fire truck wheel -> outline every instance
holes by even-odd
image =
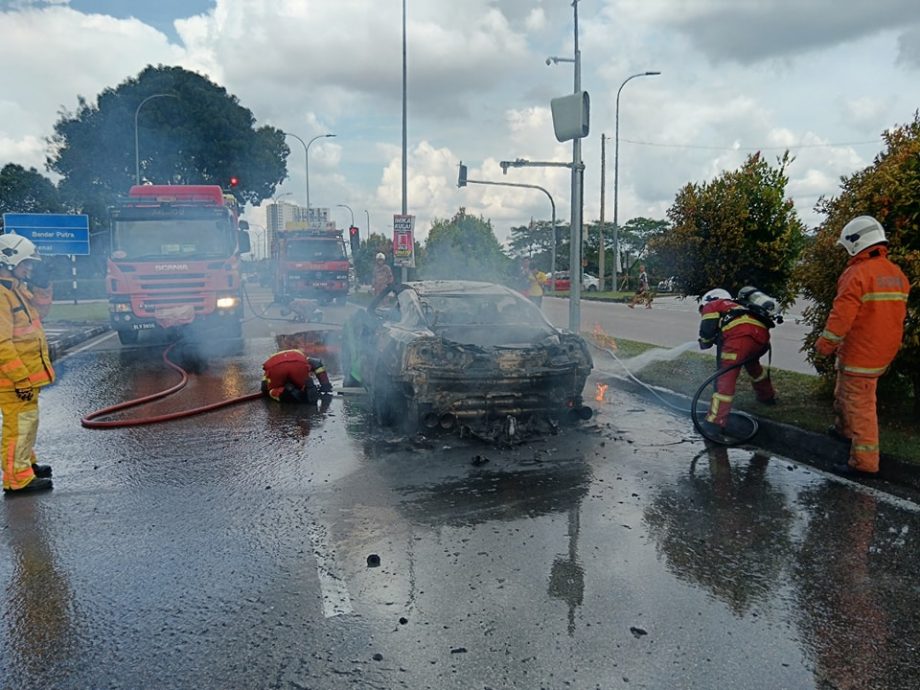
[[[128,330],[119,330],[117,332],[119,340],[122,345],[129,345],[137,343],[139,334],[138,331]]]

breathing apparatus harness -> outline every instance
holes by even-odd
[[[691,405],[691,416],[694,427],[698,433],[711,442],[727,446],[739,445],[752,439],[760,429],[755,417],[743,412],[732,409],[730,416],[742,419],[750,426],[750,431],[734,438],[723,435],[716,436],[706,431],[701,425],[698,405],[703,392],[721,376],[732,370],[740,368],[766,354],[768,358],[767,370],[769,371],[772,358],[772,351],[769,343],[764,351],[750,356],[725,368],[721,368],[721,333],[729,323],[740,317],[751,316],[770,330],[784,321],[776,300],[753,286],[745,286],[739,291],[735,300],[738,306],[728,311],[720,318],[717,339],[717,371],[703,381],[694,394]]]

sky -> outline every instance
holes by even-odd
[[[620,224],[640,215],[661,220],[684,184],[708,182],[759,149],[773,162],[788,148],[794,157],[787,192],[809,228],[822,222],[814,207],[820,196],[838,193],[840,178],[870,165],[882,148],[881,132],[912,120],[920,104],[920,1],[904,0],[578,0],[578,36],[582,87],[590,96],[590,134],[583,140],[585,221],[601,216],[601,135],[606,139],[604,213],[611,223],[615,197]],[[307,140],[329,132],[309,148],[310,205],[330,208],[339,226],[354,221],[362,229],[389,234],[402,200],[402,2],[391,0],[0,0],[3,68],[0,72],[0,165],[13,162],[45,171],[46,142],[60,113],[137,74],[148,64],[178,65],[203,74],[227,88],[257,119]],[[572,161],[572,144],[555,140],[549,101],[574,91],[573,63],[545,64],[550,55],[570,59],[574,56],[574,11],[570,0],[407,0],[408,211],[416,216],[416,235],[424,240],[433,219],[451,218],[460,207],[490,220],[499,239],[506,241],[512,227],[550,218],[549,199],[538,190],[481,185],[456,188],[458,163],[466,163],[470,180],[540,185],[553,197],[560,222],[570,215],[571,175],[565,167],[512,168],[503,176],[499,160]],[[306,169],[303,145],[289,138],[288,176],[274,196],[305,205]],[[247,207],[244,216],[264,225],[264,209]],[[659,76],[629,77],[648,71],[661,71]]]

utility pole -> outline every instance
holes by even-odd
[[[576,137],[573,142],[571,214],[570,251],[570,278],[571,282],[570,297],[569,330],[575,333],[580,333],[581,317],[580,304],[582,280],[582,240],[583,234],[582,223],[584,170],[582,163],[581,139]],[[574,94],[581,92],[581,67],[578,24],[578,0],[573,0],[572,4],[574,12]]]
[[[606,135],[602,133],[601,138],[601,167],[600,190],[600,200],[599,241],[598,247],[599,255],[599,277],[598,292],[603,292],[605,287],[605,240],[604,236],[605,224],[605,147]]]

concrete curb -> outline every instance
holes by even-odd
[[[754,440],[757,446],[828,472],[835,463],[846,463],[848,456],[848,446],[828,436],[759,416],[748,410],[744,410],[757,420],[760,429]],[[920,492],[920,466],[883,453],[881,457],[880,472],[875,476],[859,476],[852,479],[868,486],[876,486],[883,482],[912,491]],[[606,382],[613,383],[657,403],[662,404],[649,390],[626,377],[608,374],[604,377]],[[675,405],[690,409],[690,397],[665,388],[650,386],[664,399]]]
[[[59,358],[69,349],[85,341],[109,331],[110,328],[108,324],[75,329],[61,336],[49,340],[49,353],[52,360],[53,361]]]

